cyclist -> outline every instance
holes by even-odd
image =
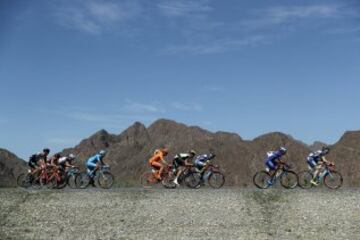
[[[156,149],[152,157],[148,161],[151,167],[155,170],[155,174],[154,175],[158,180],[162,180],[161,177],[162,174],[166,166],[167,167],[170,165],[165,161],[164,157],[168,155],[168,149],[164,148],[164,149]]]
[[[325,156],[329,154],[330,150],[330,148],[325,146],[322,149],[312,153],[311,152],[307,158],[307,162],[310,169],[314,171],[314,176],[312,180],[311,179],[311,184],[315,185],[316,186],[318,185],[317,180],[319,174],[322,167],[324,163],[327,164],[332,164],[332,163],[326,160]]]
[[[195,160],[194,161],[194,165],[197,171],[200,172],[201,178],[201,184],[205,183],[204,182],[204,176],[206,167],[215,156],[216,155],[210,154],[211,155],[203,154],[198,156],[197,156]]]
[[[32,155],[29,160],[28,164],[31,169],[32,173],[34,174],[40,171],[40,165],[45,163],[50,152],[50,149],[46,148],[41,152],[36,154],[34,154]]]
[[[56,154],[50,158],[48,160],[49,165],[54,167],[58,167],[59,165],[59,160],[61,157],[62,156],[58,153]]]
[[[280,147],[280,149],[276,151],[271,151],[267,153],[267,157],[265,165],[266,165],[266,170],[270,175],[271,179],[273,179],[273,177],[276,171],[277,171],[280,164],[287,164],[283,161],[281,161],[281,158],[287,153],[287,149],[284,147]]]
[[[72,167],[73,167],[73,163],[76,157],[74,154],[69,154],[68,156],[62,157],[59,159],[59,164],[61,168],[61,169],[65,171],[67,168]]]
[[[174,181],[175,185],[179,185],[178,181],[178,177],[184,172],[186,166],[192,166],[192,163],[191,163],[193,159],[196,155],[196,151],[192,150],[187,153],[181,153],[176,155],[173,160],[173,165],[176,172],[176,177]]]
[[[105,150],[101,150],[99,153],[91,157],[86,161],[86,165],[88,173],[92,172],[91,173],[91,177],[93,177],[95,172],[99,169],[101,165],[105,165],[103,161],[104,156],[105,158],[106,152]]]

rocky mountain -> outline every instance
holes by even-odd
[[[229,185],[244,186],[251,186],[252,182],[252,176],[256,171],[264,168],[264,158],[267,151],[276,149],[280,146],[285,146],[289,148],[289,161],[293,163],[296,170],[304,169],[306,165],[304,160],[310,150],[306,145],[292,138],[291,136],[280,133],[272,133],[261,136],[251,141],[244,140],[238,135],[233,133],[221,132],[212,133],[198,127],[188,126],[169,120],[162,119],[155,122],[147,128],[141,123],[136,123],[119,135],[112,135],[103,130],[84,140],[74,148],[64,150],[65,153],[73,152],[79,155],[79,163],[83,166],[86,159],[101,149],[107,149],[108,151],[105,161],[109,163],[120,181],[136,184],[141,173],[149,168],[147,162],[154,150],[160,147],[167,147],[171,150],[168,158],[169,162],[175,154],[181,152],[186,152],[193,148],[199,153],[216,153],[217,157],[216,163],[220,165],[227,175],[227,182]]]
[[[312,151],[316,151],[322,149],[322,147],[327,146],[329,145],[323,142],[317,141],[314,142],[314,143],[309,146],[311,150]]]
[[[0,187],[9,187],[16,186],[16,179],[19,174],[25,172],[27,167],[25,166],[27,166],[26,162],[19,158],[14,154],[4,149],[0,149]]]

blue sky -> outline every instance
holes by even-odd
[[[345,130],[359,130],[360,112],[357,108],[360,104],[360,4],[355,1],[309,0],[305,1],[169,0],[78,1],[52,0],[34,1],[0,0],[0,81],[1,85],[0,104],[0,146],[9,149],[24,158],[46,146],[56,151],[76,144],[82,139],[102,128],[114,133],[119,133],[135,121],[141,121],[147,125],[159,118],[167,118],[215,131],[220,130],[235,132],[247,140],[271,131],[282,131],[308,143],[318,139],[332,144],[337,141]]]

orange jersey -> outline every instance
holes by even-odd
[[[160,162],[164,160],[164,156],[165,154],[163,150],[156,150],[154,153],[153,157],[152,157],[149,159],[149,163],[150,165],[155,162]]]

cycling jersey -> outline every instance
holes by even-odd
[[[39,160],[41,160],[41,159],[45,161],[47,160],[47,156],[43,153],[36,153],[38,154],[34,154],[30,157],[28,165],[32,168],[34,168],[39,165],[38,164]]]
[[[308,158],[307,156],[307,161],[308,165],[312,168],[316,166],[319,162],[325,155],[323,152],[323,151],[320,150],[309,154]]]
[[[98,162],[101,162],[103,157],[99,154],[96,155],[88,159],[86,163],[87,168],[91,171],[94,170]]]
[[[173,165],[176,167],[180,166],[184,166],[186,161],[191,158],[191,155],[187,153],[181,153],[177,155],[176,155],[173,160]]]
[[[209,156],[206,154],[202,154],[204,155],[200,155],[197,157],[196,158],[194,162],[195,167],[200,170],[206,165],[207,161],[209,161]]]
[[[272,151],[267,153],[266,166],[271,170],[276,170],[276,169],[278,165],[278,161],[284,154],[280,151]]]
[[[164,161],[164,157],[165,155],[164,151],[160,150],[156,150],[154,153],[153,157],[150,158],[149,163],[151,165],[155,164],[153,163],[158,163],[162,161]]]

